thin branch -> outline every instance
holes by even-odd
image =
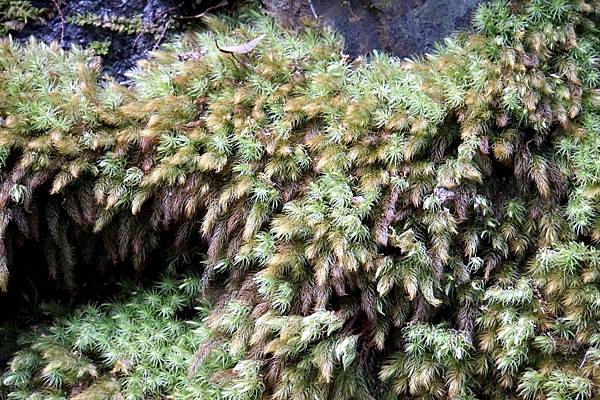
[[[153,47],[153,50],[155,50],[160,44],[164,38],[167,31],[170,27],[171,25],[171,21],[167,21],[167,22],[165,25],[158,38],[157,38]]]
[[[313,3],[312,0],[308,0],[308,3],[310,7],[312,13],[316,20],[317,19],[318,21],[319,17],[317,13]]]
[[[223,0],[218,4],[214,6],[209,7],[203,12],[199,14],[192,16],[180,16],[176,18],[183,20],[194,19],[196,19],[201,18],[211,11],[218,8],[223,7],[228,5],[228,1],[227,0]]]
[[[64,31],[65,19],[60,5],[58,1],[56,0],[51,0],[54,5],[59,15],[60,21],[60,30],[61,28],[60,43],[61,47],[63,46],[64,40]]]
[[[169,13],[174,10],[180,7],[180,5],[179,4],[165,10],[161,13],[160,13],[153,17],[150,23],[151,28],[154,24],[155,26],[158,21],[167,17],[168,17]],[[150,31],[146,29],[146,25],[144,25],[144,27],[141,32],[140,31],[133,41],[132,48],[134,48],[135,49],[139,40],[144,34],[149,33],[150,33]],[[163,31],[163,37],[165,31]],[[166,23],[169,24],[169,22]]]

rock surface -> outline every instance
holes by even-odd
[[[264,0],[265,6],[279,22],[289,26],[298,26],[304,24],[307,19],[315,19],[338,30],[345,39],[347,53],[352,56],[358,56],[376,50],[385,51],[403,57],[425,52],[430,49],[434,43],[460,30],[468,29],[473,11],[482,0],[311,0]]]

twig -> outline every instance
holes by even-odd
[[[52,0],[53,3],[59,15],[60,21],[61,21],[60,26],[61,31],[60,42],[61,47],[63,46],[64,40],[64,29],[65,21],[63,13],[59,3],[57,0]]]
[[[151,27],[152,26],[156,24],[158,20],[167,17],[170,12],[180,7],[179,3],[178,5],[169,8],[158,14],[154,16],[150,22]],[[149,31],[145,29],[145,25],[144,24],[144,29],[140,32],[138,34],[135,38],[132,44],[132,48],[136,49],[137,43],[143,34],[150,33]]]
[[[199,14],[192,16],[180,16],[176,18],[184,20],[191,19],[196,19],[200,18],[204,16],[211,11],[218,8],[229,5],[227,0],[223,0],[218,4],[214,6],[209,7],[203,12]]]
[[[352,16],[353,17],[349,20],[352,22],[356,22],[360,20],[361,18],[355,14],[352,8],[350,1],[346,0],[344,0],[342,3],[346,5],[348,5],[349,10]]]
[[[182,20],[189,19],[194,19],[201,18],[209,12],[215,9],[228,5],[228,0],[224,0],[215,6],[209,7],[202,13],[197,15],[191,16],[175,16],[174,18]],[[167,21],[158,38],[153,47],[153,50],[157,48],[164,38],[166,32],[171,25],[171,21]],[[181,6],[177,5],[170,8],[159,14],[152,19],[151,24],[153,24],[160,19],[168,16],[169,12]],[[133,42],[132,47],[135,48],[141,36],[148,32],[144,30],[137,35]]]
[[[171,24],[171,20],[167,21],[164,27],[159,36],[156,40],[155,45],[154,43],[153,50],[154,50],[158,47],[164,38],[167,31],[170,28]]]
[[[142,30],[142,31],[138,33],[138,34],[135,38],[132,44],[132,48],[135,49],[137,45],[137,43],[141,37],[141,36],[146,32]]]
[[[308,0],[308,3],[310,7],[312,13],[316,20],[317,19],[318,21],[319,17],[317,13],[313,3],[312,0]]]
[[[225,52],[223,53],[231,55],[236,62],[243,67],[247,69],[249,68],[247,64],[246,64],[236,57],[235,53],[233,52]],[[221,48],[218,43],[216,37],[214,40],[216,46],[220,51],[221,49]],[[235,66],[235,63],[234,64]]]

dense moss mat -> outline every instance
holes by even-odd
[[[197,348],[206,334],[206,328],[201,327],[200,318],[208,311],[204,305],[196,304],[196,320],[186,321],[181,317],[191,316],[190,311],[196,302],[200,278],[191,276],[179,280],[168,276],[163,278],[152,287],[144,289],[129,283],[122,285],[121,294],[108,303],[100,305],[91,304],[83,307],[67,318],[63,318],[48,326],[39,326],[31,332],[21,333],[19,337],[21,350],[14,355],[8,371],[3,375],[3,384],[11,399],[157,399],[169,393],[181,399],[177,391],[187,386],[187,374]],[[209,385],[205,385],[205,390],[208,395],[194,398],[211,398]],[[195,395],[203,394],[196,390]]]
[[[241,399],[385,399],[398,398],[523,399],[585,399],[598,397],[600,350],[600,260],[597,242],[600,238],[600,139],[597,1],[532,0],[512,3],[496,2],[480,7],[475,18],[476,32],[447,40],[434,54],[415,60],[400,60],[376,53],[367,60],[350,60],[342,54],[338,37],[326,32],[285,33],[254,10],[243,11],[234,18],[208,18],[208,32],[187,35],[154,55],[131,74],[132,88],[97,80],[98,63],[79,50],[67,52],[35,42],[22,47],[5,40],[0,46],[1,275],[6,283],[21,243],[42,242],[50,276],[76,291],[90,269],[130,261],[140,272],[159,253],[175,254],[179,262],[192,263],[205,251],[198,291],[214,305],[203,326],[207,333],[193,360],[182,398]],[[82,383],[69,377],[59,383],[36,378],[22,383],[30,391],[58,387],[68,393]],[[222,52],[219,47],[247,42],[265,33],[257,47],[245,54]],[[9,378],[10,390],[19,390]]]

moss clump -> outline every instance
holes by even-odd
[[[94,41],[90,43],[89,48],[95,54],[99,56],[103,56],[108,54],[110,49],[111,43],[111,39],[106,39],[108,40],[100,41]]]
[[[462,398],[584,399],[598,397],[598,276],[600,142],[597,1],[531,0],[517,3],[495,2],[480,7],[474,20],[478,32],[447,40],[433,55],[405,62],[376,53],[367,61],[350,61],[342,53],[337,36],[312,30],[298,36],[281,31],[251,9],[231,19],[208,19],[211,31],[187,36],[154,55],[131,74],[131,89],[96,79],[97,65],[79,52],[64,52],[36,43],[23,47],[5,41],[0,48],[0,143],[2,158],[0,197],[1,274],[8,279],[9,261],[23,240],[43,241],[51,274],[75,289],[87,269],[99,263],[131,261],[140,270],[154,253],[172,249],[185,261],[206,250],[200,286],[215,308],[206,321],[209,336],[199,352],[193,379],[216,384],[212,399],[311,399]],[[232,56],[217,47],[248,42],[262,34],[266,36],[252,52]],[[220,372],[200,369],[221,357],[224,348],[228,357]]]
[[[181,320],[181,316],[193,307],[200,278],[190,276],[180,280],[167,277],[157,282],[153,288],[143,289],[127,284],[123,286],[121,297],[107,304],[86,306],[63,321],[57,321],[51,326],[37,328],[36,333],[21,334],[21,350],[15,354],[2,381],[10,399],[157,399],[169,394],[173,394],[178,387],[186,385],[188,370],[193,360],[193,356],[203,336],[203,331],[198,322]],[[205,307],[197,307],[199,317],[207,311]]]
[[[67,18],[67,22],[82,26],[93,26],[99,28],[107,29],[114,32],[129,34],[137,34],[145,32],[142,16],[140,15],[135,15],[131,17],[117,16],[105,16],[97,15],[89,12],[84,14],[78,14],[71,17]]]
[[[0,35],[5,35],[11,31],[16,31],[22,29],[24,25],[32,21],[38,21],[46,11],[46,9],[33,6],[30,1],[22,0],[0,0]]]

